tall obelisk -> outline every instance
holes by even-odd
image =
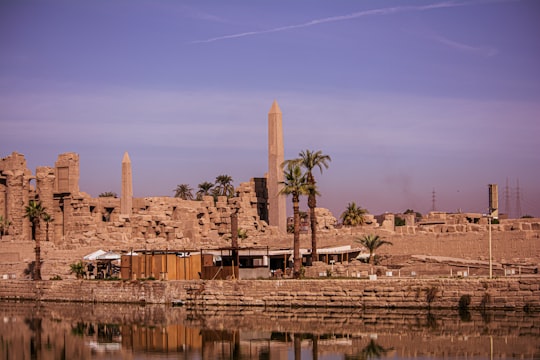
[[[284,174],[282,166],[284,159],[283,126],[282,125],[282,113],[278,105],[277,101],[274,101],[268,115],[268,166],[267,185],[268,193],[268,211],[269,225],[277,226],[279,230],[285,233],[287,221],[286,216],[286,196],[279,194],[281,187],[280,182],[284,182]]]
[[[127,152],[125,152],[122,162],[122,179],[121,196],[121,200],[120,213],[123,215],[131,215],[132,213],[133,194],[132,179],[132,174],[131,161],[129,156]]]

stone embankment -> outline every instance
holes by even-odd
[[[38,282],[9,280],[1,281],[0,300],[26,300],[106,303],[142,303],[169,304],[180,302],[188,307],[205,308],[234,307],[277,307],[300,308],[304,307],[345,308],[457,308],[461,305],[472,308],[527,310],[540,310],[540,277],[534,276],[493,279],[477,278],[401,279],[355,280],[340,279],[324,280],[275,280],[191,281],[102,281],[82,280],[42,281]]]

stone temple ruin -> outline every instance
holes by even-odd
[[[0,258],[0,273],[21,274],[24,267],[33,260],[32,226],[25,216],[25,207],[34,199],[40,201],[54,221],[40,226],[35,234],[41,242],[49,274],[59,273],[67,268],[69,263],[96,249],[103,248],[124,251],[137,250],[225,248],[231,246],[232,215],[236,213],[237,227],[248,237],[239,241],[241,247],[247,248],[260,246],[281,249],[292,247],[292,235],[286,233],[285,195],[279,195],[279,183],[283,175],[280,166],[283,161],[282,115],[278,105],[274,102],[268,114],[268,172],[264,177],[254,178],[239,184],[232,198],[207,196],[200,201],[169,197],[134,198],[130,156],[125,152],[121,162],[122,173],[120,198],[110,197],[93,197],[79,189],[79,155],[71,152],[59,155],[53,167],[40,166],[35,171],[35,175],[28,169],[24,155],[16,152],[0,159],[0,218],[10,223],[0,235],[8,235],[1,241]],[[419,218],[416,214],[384,214],[377,217],[366,213],[364,225],[357,227],[340,227],[334,215],[326,209],[316,208],[319,249],[326,248],[328,254],[320,257],[309,270],[317,276],[333,261],[330,269],[340,276],[357,272],[358,262],[343,261],[343,254],[330,254],[331,251],[358,246],[355,240],[363,234],[377,234],[393,243],[392,248],[381,250],[381,255],[393,254],[381,260],[381,266],[427,272],[433,266],[423,264],[428,261],[438,262],[445,258],[445,272],[451,262],[465,268],[486,260],[487,229],[493,229],[493,256],[500,262],[499,266],[519,266],[537,271],[540,258],[540,219],[501,219],[499,224],[488,226],[483,214],[432,212]],[[301,247],[307,251],[310,247],[309,223],[301,224]],[[396,226],[395,217],[403,219],[403,226]],[[485,264],[478,266],[485,271]]]
[[[207,243],[215,246],[224,235],[231,234],[231,214],[235,211],[238,215],[238,227],[252,234],[277,234],[279,229],[267,225],[266,221],[261,220],[259,212],[266,201],[263,190],[257,193],[257,184],[265,179],[253,179],[249,182],[243,183],[236,189],[237,196],[232,198],[218,197],[215,203],[213,196],[205,196],[202,201],[188,200],[170,197],[131,198],[129,191],[124,195],[125,188],[131,188],[131,179],[123,179],[123,192],[121,198],[107,197],[94,198],[79,190],[79,156],[74,153],[66,153],[59,155],[54,167],[37,167],[35,177],[27,167],[24,156],[15,152],[0,161],[0,216],[11,221],[9,235],[30,239],[31,223],[24,216],[24,210],[30,199],[38,199],[55,220],[50,224],[48,238],[56,243],[90,244],[95,241],[100,242],[107,241],[131,243],[140,245],[165,241],[171,246],[188,247]],[[37,234],[43,242],[46,238],[45,229],[42,225]],[[123,209],[122,203],[133,203],[129,210]],[[124,160],[123,169],[127,168]]]
[[[230,245],[222,239],[231,233],[231,214],[237,213],[238,227],[251,236],[284,234],[286,230],[286,197],[279,194],[279,181],[283,180],[281,165],[284,160],[282,117],[278,104],[274,101],[268,115],[268,175],[264,178],[255,178],[240,184],[232,198],[207,196],[199,202],[168,197],[133,198],[131,160],[126,152],[122,160],[122,190],[120,199],[111,197],[94,198],[79,190],[79,155],[75,153],[66,153],[59,155],[54,167],[37,167],[35,177],[27,167],[24,155],[15,152],[0,160],[0,215],[11,222],[8,231],[11,236],[30,239],[31,225],[28,219],[24,217],[25,206],[33,199],[39,200],[54,220],[49,226],[49,234],[42,225],[36,236],[41,240],[49,239],[58,244],[81,244],[90,245],[95,242],[111,241],[139,246],[164,241],[171,247],[184,247],[206,245],[219,246]]]

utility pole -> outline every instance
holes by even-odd
[[[492,232],[491,227],[492,219],[498,219],[498,189],[497,184],[489,184],[489,204],[487,217],[488,219],[488,235],[489,257],[489,277],[491,280],[493,276],[492,249]]]

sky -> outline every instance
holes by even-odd
[[[315,174],[321,194],[317,205],[329,209],[337,218],[352,201],[374,215],[411,209],[425,214],[433,209],[440,211],[487,212],[489,183],[499,184],[500,213],[540,216],[540,2],[535,0],[365,1],[335,0],[210,1],[132,0],[4,0],[0,2],[0,159],[15,151],[24,154],[29,168],[53,166],[59,154],[72,151],[80,155],[80,190],[94,196],[106,191],[121,193],[121,161],[126,150],[132,161],[134,197],[173,196],[177,184],[197,185],[223,174],[231,175],[235,186],[267,173],[268,112],[275,99],[282,110],[286,159],[297,157],[300,150],[320,150],[331,157],[330,168]],[[308,209],[305,197],[300,208]]]

